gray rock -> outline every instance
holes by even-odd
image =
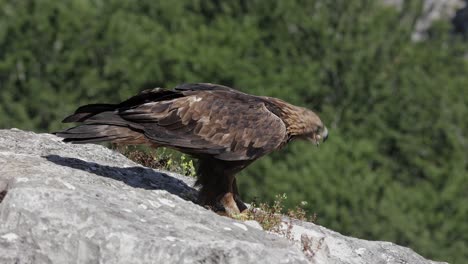
[[[465,4],[465,6],[457,11],[452,21],[454,28],[455,33],[461,34],[466,38],[468,35],[468,4]],[[468,0],[465,0],[466,3],[468,3]]]
[[[444,20],[448,21],[452,20],[455,16],[458,10],[462,9],[466,5],[465,0],[424,0],[422,8],[421,13],[416,22],[414,30],[412,36],[412,41],[421,41],[426,39],[428,30],[435,21],[440,20]],[[384,4],[391,5],[397,7],[400,11],[404,6],[404,0],[381,0]]]
[[[146,168],[132,162],[120,154],[99,145],[75,145],[62,143],[59,138],[48,134],[38,134],[13,129],[0,131],[0,263],[316,263],[432,263],[408,249],[386,242],[373,242],[346,237],[322,227],[307,223],[295,223],[289,233],[290,240],[264,231],[255,226],[220,216],[193,203],[196,198],[196,190],[192,188],[194,180],[180,175]],[[305,242],[310,244],[310,252],[301,249]]]
[[[370,241],[344,236],[338,233],[312,223],[296,221],[291,221],[287,218],[283,224],[282,229],[285,235],[295,242],[301,249],[308,248],[304,252],[312,263],[338,263],[357,264],[361,263],[384,264],[416,264],[441,263],[428,260],[419,255],[409,248],[402,247],[390,242],[376,241]]]

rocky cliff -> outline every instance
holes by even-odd
[[[297,222],[292,226],[290,239],[263,231],[253,222],[243,222],[220,216],[193,203],[197,192],[192,188],[194,179],[146,168],[134,163],[123,156],[99,145],[75,145],[62,143],[59,138],[48,134],[38,134],[13,129],[0,131],[0,263],[316,263],[435,263],[420,256],[410,249],[387,242],[369,241],[348,237],[311,223]],[[302,240],[307,239],[309,246],[304,254]]]
[[[466,6],[466,0],[422,0],[422,9],[415,24],[412,36],[413,41],[421,41],[427,38],[428,30],[435,21],[441,20],[445,20],[450,21],[456,17],[458,11],[464,9]],[[404,8],[405,4],[403,0],[380,0],[385,4],[393,6],[400,10]],[[458,27],[461,21],[451,21],[454,23],[454,27]]]

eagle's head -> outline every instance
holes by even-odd
[[[322,142],[326,141],[328,137],[328,130],[321,120],[317,114],[310,110],[306,108],[289,105],[283,108],[284,114],[283,119],[287,126],[287,130],[292,140],[293,138],[306,140],[318,145]]]
[[[328,130],[316,113],[307,108],[293,105],[286,102],[280,99],[271,97],[260,97],[277,106],[270,109],[279,116],[285,124],[288,137],[288,141],[295,139],[300,139],[310,141],[317,145],[327,140],[328,136]]]
[[[305,139],[309,140],[310,141],[318,146],[321,142],[325,142],[327,140],[328,136],[328,131],[327,127],[322,125],[323,126],[318,126],[311,132],[305,135]]]

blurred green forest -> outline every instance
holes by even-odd
[[[468,82],[467,42],[453,34],[449,21],[435,23],[430,30],[426,41],[411,42],[411,34],[422,5],[420,1],[405,1],[401,10],[381,5],[380,1],[360,0],[308,0],[280,1],[240,0],[236,1],[202,0],[167,1],[77,0],[64,1],[48,0],[0,0],[0,128],[14,127],[42,132],[53,131],[66,127],[59,122],[79,105],[97,102],[118,102],[146,88],[168,87],[187,82],[210,82],[228,85],[253,94],[273,96],[316,110],[330,129],[330,139],[318,148],[302,142],[292,143],[284,150],[259,160],[239,176],[243,198],[248,202],[257,196],[259,201],[271,201],[277,193],[287,193],[289,206],[308,201],[308,211],[318,213],[318,223],[345,234],[365,239],[386,240],[410,247],[425,257],[455,263],[468,263]]]

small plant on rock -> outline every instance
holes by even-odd
[[[195,167],[192,159],[191,159],[184,154],[179,155],[167,150],[163,148],[159,150],[155,150],[147,148],[143,148],[128,146],[113,146],[114,149],[122,154],[131,160],[142,165],[146,167],[165,170],[181,174],[186,176],[190,176],[195,177],[196,173]]]

